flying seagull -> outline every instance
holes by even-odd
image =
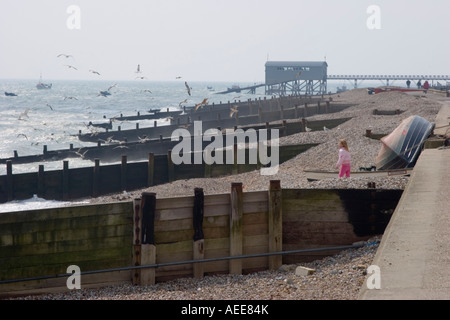
[[[180,104],[187,103],[187,99],[185,99],[185,100],[180,102],[179,105],[180,106],[182,105]]]
[[[203,106],[208,104],[207,98],[204,98],[203,101],[195,106],[195,111],[199,110],[198,109],[198,108],[203,107]]]
[[[18,119],[21,120],[22,120],[25,115],[28,119],[29,118],[28,113],[30,109],[26,109],[23,113],[20,114]]]
[[[233,117],[233,114],[238,113],[238,109],[237,111],[238,106],[236,105],[234,105],[233,108],[230,108],[230,118]]]
[[[68,96],[69,97],[64,97],[64,100],[69,99],[73,99],[78,100],[76,97]]]
[[[64,65],[70,69],[71,68],[77,70],[79,70],[75,67],[70,65]]]
[[[51,105],[47,103],[46,106],[47,106],[52,110],[54,110]]]
[[[187,93],[188,91],[189,96],[191,96],[191,89],[186,81],[185,80],[185,85],[187,89]]]
[[[138,63],[136,73],[141,73],[140,69],[140,65]]]
[[[18,134],[17,137],[22,136],[26,138],[28,141],[28,137],[24,134]]]
[[[74,57],[72,55],[64,54],[60,54],[56,56],[59,57],[64,56],[65,58]]]
[[[148,79],[144,76],[139,76],[141,77],[137,77],[134,79]]]
[[[85,155],[89,150],[87,150],[82,153],[79,152],[81,152],[81,148],[79,149],[77,149],[79,150],[74,153],[78,155],[83,159],[84,159]]]
[[[99,75],[100,75],[100,73],[94,70],[89,70],[89,72]]]

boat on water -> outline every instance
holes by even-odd
[[[232,87],[227,89],[229,90],[227,91],[231,92],[235,92],[240,93],[241,91],[241,89],[239,85],[232,85]]]
[[[41,74],[40,79],[36,86],[38,90],[45,89],[50,89],[52,88],[52,84],[47,84],[42,82],[42,76]]]
[[[415,115],[404,119],[397,128],[388,135],[382,138],[381,137],[382,146],[375,160],[376,166],[380,170],[388,170],[409,168],[414,167],[426,139],[430,136],[434,129],[435,123],[427,120],[419,116]]]
[[[5,96],[17,96],[17,94],[9,92],[5,92],[7,91],[4,92]]]

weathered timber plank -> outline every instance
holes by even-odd
[[[117,214],[126,212],[133,213],[132,201],[129,202],[121,202],[97,205],[78,205],[67,207],[52,208],[44,209],[28,210],[12,212],[5,212],[0,215],[0,224],[20,221],[18,222],[27,221],[27,222],[34,221],[45,221],[56,218],[61,219],[69,218],[70,219],[77,218],[83,216],[97,215],[106,214],[106,215],[113,214]]]
[[[192,240],[194,233],[194,232],[193,228],[190,229],[166,232],[155,232],[155,241],[158,245],[165,244],[170,244],[176,242],[180,242]]]
[[[129,239],[131,234],[130,232],[122,233],[118,235],[108,235],[108,231],[102,232],[103,235],[99,234],[98,238],[93,238],[83,237],[81,232],[78,229],[73,231],[79,234],[77,239],[32,242],[28,244],[20,244],[1,247],[0,252],[0,258],[7,258],[32,256],[41,254],[44,255],[63,252],[71,252],[86,251],[96,249],[107,249],[113,247],[125,246],[129,243]],[[117,228],[109,228],[113,234]],[[128,232],[129,227],[125,228]]]
[[[1,232],[0,234],[11,234],[19,236],[23,236],[32,235],[33,241],[46,241],[44,240],[39,240],[42,238],[46,239],[45,235],[51,233],[52,237],[47,241],[53,241],[59,239],[52,234],[58,234],[59,238],[67,239],[69,234],[73,233],[79,230],[93,230],[97,229],[101,230],[101,226],[130,225],[132,218],[127,212],[126,214],[106,215],[96,215],[80,217],[72,219],[49,219],[46,221],[36,221],[28,222],[26,221],[6,224],[2,224]],[[65,231],[68,235],[63,235]]]

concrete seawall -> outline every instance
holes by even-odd
[[[386,229],[376,255],[372,264],[379,267],[379,289],[368,289],[368,280],[373,285],[376,280],[375,273],[369,274],[361,289],[359,300],[450,300],[450,247],[448,243],[450,236],[450,148],[442,147],[434,149],[425,149],[421,154],[415,166],[409,182]],[[436,135],[448,133],[450,110],[450,101],[445,101],[436,119]]]

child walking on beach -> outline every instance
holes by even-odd
[[[339,150],[339,154],[338,152],[339,157],[338,161],[336,164],[336,168],[340,167],[339,178],[346,176],[346,177],[350,177],[350,173],[351,155],[346,140],[342,139],[341,139],[338,144]]]

